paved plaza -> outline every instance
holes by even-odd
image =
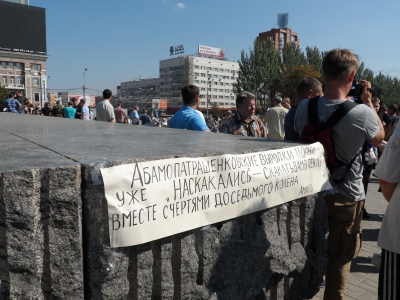
[[[377,245],[377,240],[382,220],[387,206],[387,202],[378,190],[378,186],[377,179],[372,176],[369,183],[368,194],[366,198],[366,207],[371,216],[369,219],[363,219],[363,242],[361,250],[357,258],[352,261],[351,269],[351,273],[348,280],[346,292],[346,299],[352,299],[373,300],[378,298],[377,295],[379,269],[371,264],[371,259],[374,253],[380,253],[380,249]],[[315,296],[313,300],[323,299],[324,288],[321,288],[319,292]]]

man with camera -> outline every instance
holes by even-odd
[[[384,130],[382,124],[374,110],[372,103],[371,83],[361,79],[361,85],[357,85],[361,93],[360,97],[363,104],[356,105],[349,111],[344,116],[331,130],[331,136],[336,158],[341,161],[347,163],[347,171],[344,178],[338,183],[330,179],[333,188],[325,193],[324,198],[328,211],[329,236],[328,241],[328,260],[326,270],[326,283],[324,299],[343,299],[351,264],[351,260],[357,256],[361,246],[361,223],[365,197],[362,180],[363,176],[362,150],[365,140],[374,146],[381,143],[384,137]],[[333,49],[324,56],[322,67],[322,74],[325,85],[325,94],[318,99],[318,120],[324,123],[343,102],[348,101],[348,96],[359,64],[357,56],[347,49]],[[295,131],[302,135],[303,130],[308,123],[308,107],[309,99],[305,99],[300,104],[295,115]]]

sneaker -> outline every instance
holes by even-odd
[[[367,212],[365,208],[363,208],[363,218],[370,218],[370,214]]]

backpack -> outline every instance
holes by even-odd
[[[335,150],[332,135],[332,128],[353,108],[358,104],[351,101],[345,101],[341,104],[338,107],[328,119],[325,123],[320,123],[318,116],[318,101],[320,97],[319,96],[309,100],[308,107],[308,115],[309,123],[304,128],[301,135],[300,142],[311,143],[319,142],[324,146],[326,163],[331,175],[331,179],[337,184],[341,182],[346,177],[348,172],[354,161],[359,153],[356,154],[350,162],[345,162],[338,160],[335,154]]]

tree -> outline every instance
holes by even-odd
[[[254,94],[262,107],[265,107],[265,101],[269,93],[272,83],[278,72],[279,54],[275,49],[272,41],[268,40],[264,41],[260,41],[256,39],[253,45],[253,49],[249,49],[249,54],[245,53],[243,49],[241,53],[241,58],[239,62],[239,76],[236,83],[234,85],[234,92],[238,93],[245,90]]]
[[[0,103],[1,101],[0,105],[4,100],[8,99],[9,91],[2,85],[0,85]]]
[[[321,76],[320,72],[317,71],[313,65],[307,65],[303,66],[300,66],[292,68],[288,73],[285,85],[283,86],[282,95],[286,97],[289,97],[293,102],[296,98],[297,92],[297,87],[301,80],[305,78],[306,77],[313,77],[320,81],[322,80],[322,76]]]
[[[321,73],[322,71],[322,65],[323,57],[323,53],[319,51],[320,50],[316,47],[312,48],[308,46],[307,46],[305,52],[306,50],[306,56],[307,64],[309,65],[313,65],[315,69],[316,70]]]

